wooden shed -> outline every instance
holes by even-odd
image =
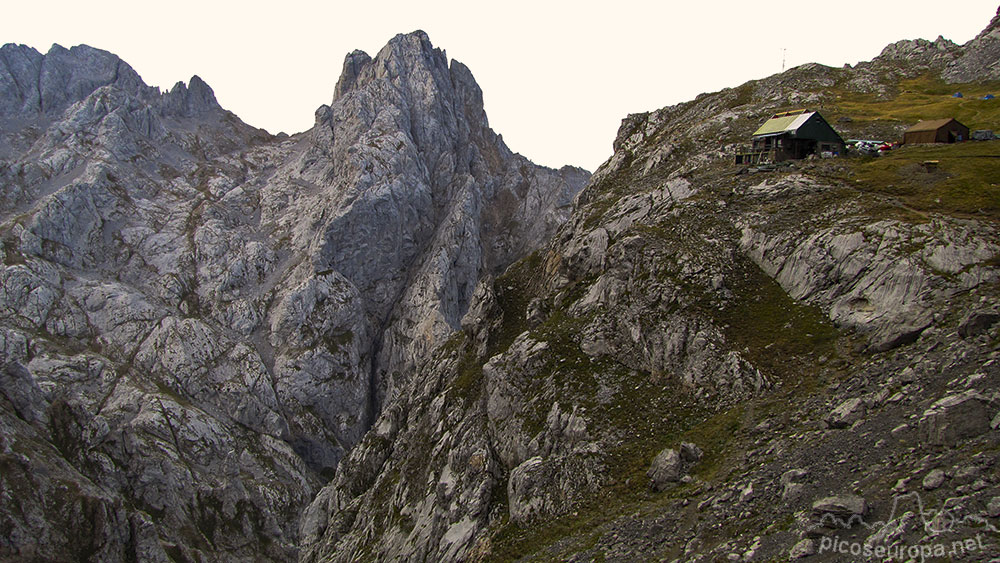
[[[753,134],[751,153],[738,156],[746,156],[746,162],[754,163],[761,162],[780,162],[793,159],[801,159],[813,154],[820,155],[824,154],[835,155],[843,153],[846,143],[819,113],[806,110],[798,110],[776,114],[767,121]]]
[[[952,143],[965,141],[970,138],[970,129],[953,118],[937,120],[921,121],[904,132],[903,144],[940,143]]]

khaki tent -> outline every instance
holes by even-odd
[[[903,144],[940,143],[951,143],[964,141],[970,138],[969,128],[952,118],[928,121],[921,121],[904,132]]]

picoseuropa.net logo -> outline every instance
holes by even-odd
[[[957,558],[984,551],[986,547],[983,542],[981,532],[974,537],[961,540],[956,540],[949,543],[924,543],[912,545],[900,544],[889,545],[854,542],[828,537],[823,537],[820,542],[818,553],[836,553],[858,557],[899,560],[917,560],[923,562],[929,559],[945,557]]]
[[[868,523],[861,515],[855,514],[846,519],[827,512],[812,528],[837,528],[850,529],[860,525],[871,532],[863,541],[851,541],[825,536],[820,539],[818,553],[833,553],[866,558],[925,561],[940,558],[960,558],[985,551],[989,546],[987,542],[991,534],[1000,532],[985,518],[977,514],[959,516],[956,504],[959,499],[946,499],[940,509],[927,509],[917,491],[895,497],[887,519]],[[919,533],[919,540],[908,543],[903,539],[908,536],[912,537]],[[948,542],[937,539],[945,533],[953,537]]]

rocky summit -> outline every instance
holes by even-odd
[[[83,46],[40,53],[16,44],[0,48],[0,500],[0,561],[716,561],[993,560],[1000,556],[1000,151],[998,141],[906,146],[874,156],[857,153],[763,165],[734,164],[760,125],[782,111],[817,109],[844,139],[895,141],[916,121],[954,117],[975,131],[1000,128],[996,55],[998,18],[966,46],[943,39],[899,41],[871,61],[838,69],[812,64],[623,120],[610,158],[592,175],[578,168],[547,169],[511,152],[486,121],[481,92],[468,68],[434,48],[423,31],[395,37],[374,57],[357,50],[347,56],[331,102],[318,108],[312,129],[289,137],[256,130],[219,106],[210,87],[197,76],[162,93],[111,53]]]

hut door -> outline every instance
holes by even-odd
[[[817,141],[813,140],[809,140],[799,145],[800,153],[795,158],[804,159],[809,155],[817,153]]]

